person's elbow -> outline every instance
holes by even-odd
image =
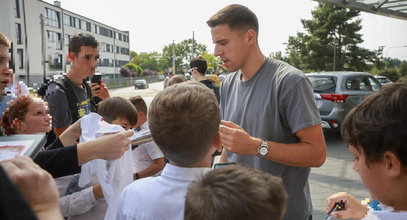
[[[317,144],[319,145],[315,147],[314,155],[312,167],[321,167],[324,163],[326,160],[326,144],[324,143],[320,143],[322,144]]]

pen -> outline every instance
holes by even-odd
[[[344,208],[344,203],[345,202],[341,201],[336,203],[335,204],[331,210],[329,212],[325,218],[325,220],[330,220],[332,217],[331,216],[334,211],[343,210]]]

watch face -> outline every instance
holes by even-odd
[[[259,154],[263,156],[267,155],[268,151],[268,148],[264,146],[262,146],[261,148],[260,146],[259,153]]]

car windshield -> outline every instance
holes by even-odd
[[[385,78],[377,78],[377,80],[381,83],[386,83],[391,82],[389,79]]]
[[[307,76],[311,82],[313,89],[315,93],[335,93],[336,84],[334,79],[332,78],[334,77],[324,76]]]
[[[136,80],[136,83],[144,83],[146,81],[144,80]]]

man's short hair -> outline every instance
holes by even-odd
[[[11,41],[2,33],[0,33],[0,45],[3,45],[9,48],[11,47]]]
[[[168,87],[157,94],[151,103],[148,114],[149,126],[153,139],[163,153],[170,161],[175,163],[180,166],[190,166],[200,162],[208,153],[214,141],[219,129],[220,119],[220,114],[218,102],[213,92],[200,82],[185,82]]]
[[[190,68],[196,68],[199,73],[204,76],[206,74],[207,68],[207,61],[201,56],[197,56],[199,57],[195,57],[190,63]]]
[[[72,36],[69,42],[69,53],[73,53],[76,55],[78,55],[82,46],[88,46],[93,48],[97,48],[98,47],[98,43],[96,39],[91,35],[86,33],[79,33]]]
[[[361,103],[350,111],[342,123],[342,136],[345,141],[353,146],[359,151],[363,151],[366,158],[366,164],[382,160],[384,152],[389,151],[395,154],[401,162],[404,167],[407,167],[407,147],[405,146],[407,142],[407,83],[393,83],[383,87],[376,93],[368,97]]]
[[[136,125],[138,118],[137,111],[136,109],[130,101],[122,97],[108,97],[110,98],[106,99],[99,103],[97,111],[99,115],[101,115],[106,122],[110,123],[115,120],[120,118],[125,119],[127,119],[130,125],[132,126]]]
[[[273,176],[265,172],[237,165],[231,165],[213,170],[207,173],[203,178],[192,183],[189,188],[186,196],[185,207],[185,214],[184,218],[187,220],[201,219],[222,220],[249,219],[257,219],[261,220],[276,219],[281,219],[286,207],[287,194],[284,189],[281,178]]]
[[[146,103],[142,97],[138,95],[136,96],[130,97],[129,100],[131,102],[138,112],[142,112],[146,114],[147,114],[147,107]]]
[[[179,83],[186,82],[187,80],[185,76],[180,74],[177,74],[175,75],[169,79],[168,84],[168,86],[171,86]]]
[[[245,6],[237,4],[233,4],[228,6],[227,6],[219,11],[211,17],[207,22],[208,26],[212,28],[219,25],[226,24],[228,25],[230,29],[235,30],[241,30],[246,31],[252,28],[258,35],[259,27],[257,16],[249,9]]]

